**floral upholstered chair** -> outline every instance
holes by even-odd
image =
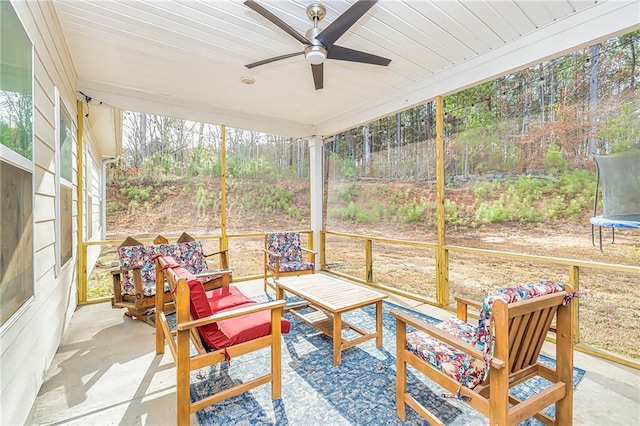
[[[159,255],[180,257],[180,250],[176,243],[170,244],[163,236],[159,236],[154,240],[154,244],[144,244],[129,236],[117,249],[120,262],[120,268],[111,272],[113,279],[113,290],[112,307],[127,308],[126,315],[147,321],[146,313],[155,306],[156,285],[155,280],[155,257]],[[165,298],[168,302],[170,298],[168,294]],[[166,285],[164,291],[169,290]]]
[[[302,246],[299,232],[280,232],[276,233],[269,233],[265,235],[264,258],[264,289],[266,292],[267,286],[272,284],[267,281],[270,274],[277,279],[282,276],[293,275],[314,274],[315,264],[312,260],[317,252],[308,249]]]
[[[407,387],[407,365],[411,365],[451,393],[442,396],[453,397],[464,401],[487,417],[491,424],[515,424],[529,417],[545,418],[544,424],[571,425],[573,400],[573,315],[569,301],[575,295],[569,286],[561,286],[549,280],[495,291],[486,295],[482,304],[458,297],[458,318],[450,319],[433,326],[395,308],[391,313],[396,319],[397,345],[397,415],[404,421],[406,417],[406,405],[411,406],[431,424],[442,424],[438,417],[421,404]],[[524,401],[519,401],[508,394],[510,388],[538,375],[551,382],[550,386]],[[556,318],[556,366],[555,370],[538,363],[538,357],[554,318]],[[468,306],[481,307],[477,326],[467,322]],[[550,417],[539,410],[555,402],[555,418]],[[407,332],[407,326],[414,327],[415,331]]]
[[[221,250],[209,254],[205,254],[201,241],[198,241],[185,232],[178,238],[177,243],[181,254],[175,259],[180,259],[182,266],[197,277],[204,284],[206,289],[228,285],[232,280],[232,272],[229,268],[227,250]],[[213,256],[219,256],[219,268],[211,268],[206,259]]]

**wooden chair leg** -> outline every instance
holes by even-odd
[[[177,406],[177,426],[190,425],[191,404],[190,391],[190,374],[191,370],[190,363],[190,330],[177,331],[177,358],[175,361],[177,373],[176,382]],[[178,287],[176,296],[177,302],[177,312],[176,317],[178,323],[183,323],[189,321],[189,310],[190,302],[189,289],[185,285]]]
[[[565,383],[566,394],[563,399],[556,403],[555,425],[562,425],[572,424],[573,416],[573,320],[574,316],[572,310],[575,303],[570,303],[566,306],[559,306],[557,313],[556,354],[556,373],[558,377],[558,381]]]
[[[264,290],[265,294],[267,290],[267,279],[268,275],[266,266],[265,265],[264,272]]]
[[[489,372],[490,387],[489,410],[489,425],[504,425],[508,424],[509,396],[509,372],[507,368],[496,368],[492,366]],[[502,305],[498,309],[494,307],[493,314],[495,329],[495,336],[494,357],[501,359],[509,359],[508,347],[509,335],[506,305]]]
[[[272,382],[272,399],[278,399],[281,395],[281,378],[282,374],[281,367],[281,325],[282,309],[275,309],[271,311],[272,337],[271,358],[272,366],[271,364]]]

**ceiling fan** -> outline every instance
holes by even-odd
[[[306,10],[307,17],[313,22],[313,27],[307,31],[304,36],[265,8],[253,0],[246,0],[244,4],[264,17],[293,37],[305,45],[303,51],[283,55],[255,62],[245,65],[249,69],[262,65],[303,54],[311,66],[315,89],[318,90],[323,88],[323,64],[326,59],[331,59],[386,66],[392,61],[376,55],[340,46],[334,44],[345,32],[375,4],[378,0],[358,0],[322,31],[317,24],[326,16],[326,8],[318,3],[311,3]]]

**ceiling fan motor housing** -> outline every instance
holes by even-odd
[[[327,56],[327,51],[325,47],[315,38],[320,31],[318,27],[314,25],[314,27],[308,30],[305,35],[306,37],[312,44],[304,49],[305,58],[310,64],[314,65],[318,65],[323,63]]]

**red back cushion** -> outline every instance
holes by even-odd
[[[178,264],[173,258],[165,257],[168,267],[172,269],[180,279],[187,279],[190,291],[190,307],[192,318],[197,319],[208,317],[214,313],[258,303],[243,295],[235,286],[224,287],[205,292],[203,284],[190,272]],[[271,334],[271,311],[263,311],[198,327],[199,332],[204,341],[211,347],[217,349],[252,340],[267,335]],[[282,332],[288,333],[291,325],[284,317],[281,322]]]
[[[178,278],[187,280],[190,292],[190,308],[191,314],[194,319],[198,319],[210,316],[212,313],[207,296],[202,283],[190,272],[183,267],[171,257],[164,257],[167,267],[172,269],[178,277]],[[204,329],[210,332],[215,333],[218,329],[217,325],[215,323],[204,326],[198,328],[200,329]]]
[[[223,287],[208,291],[206,293],[211,311],[215,313],[219,311],[242,305],[249,303],[255,303],[257,302],[247,298],[236,286],[229,286],[227,287]]]

